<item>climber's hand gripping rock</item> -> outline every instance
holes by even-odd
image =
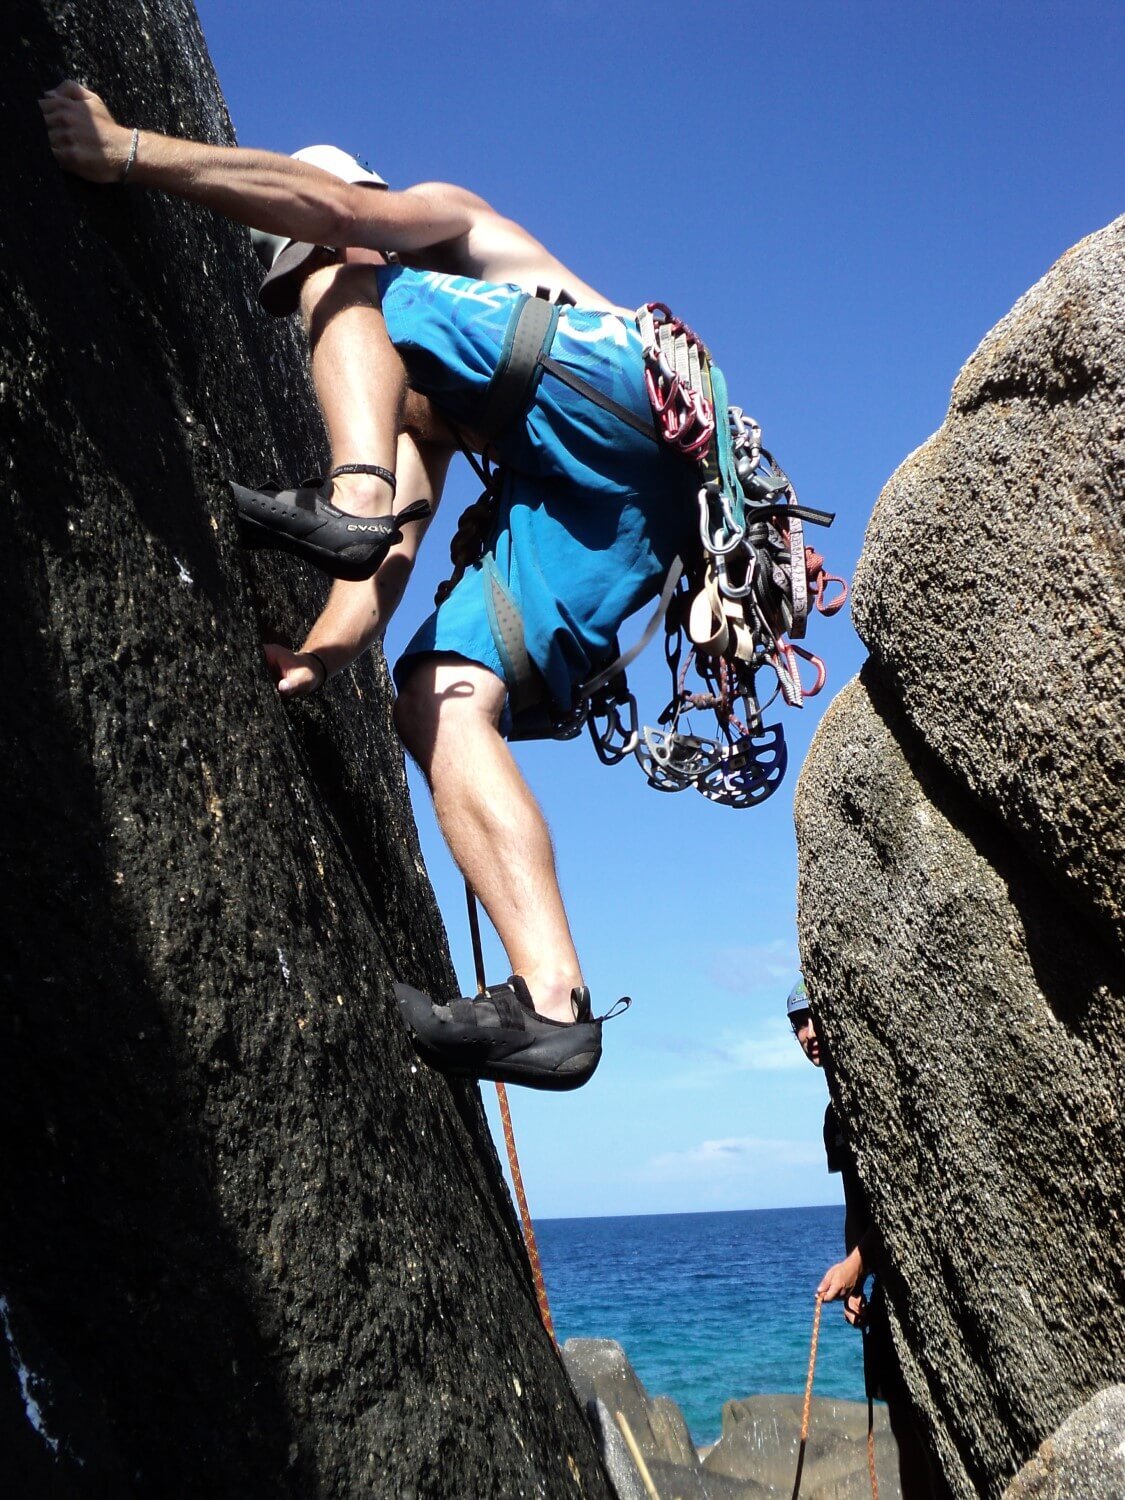
[[[324,686],[326,667],[320,657],[312,653],[294,651],[279,643],[265,643],[263,647],[267,667],[279,693],[283,696],[297,698],[307,696]]]
[[[38,102],[46,124],[49,145],[60,167],[92,182],[110,183],[124,180],[133,144],[133,132],[117,123],[100,97],[77,82],[67,81],[48,91]]]

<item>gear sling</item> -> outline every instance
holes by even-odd
[[[636,313],[645,357],[645,380],[654,417],[647,422],[550,356],[561,307],[544,296],[525,294],[515,302],[495,371],[487,388],[479,431],[486,447],[528,412],[541,379],[548,374],[651,440],[677,451],[698,468],[699,548],[672,563],[655,611],[636,645],[577,688],[569,711],[560,716],[527,649],[521,612],[501,580],[483,539],[497,506],[498,480],[461,445],[485,484],[485,495],[462,516],[451,550],[458,570],[437,596],[440,604],[475,553],[483,569],[488,620],[507,682],[514,739],[576,736],[586,724],[601,761],[613,765],[632,754],[654,788],[674,792],[693,786],[710,800],[733,806],[754,806],[776,791],[787,766],[783,726],[764,726],[754,680],[764,667],[777,678],[775,694],[794,707],[821,690],[827,674],[820,660],[785,637],[804,635],[810,602],[824,615],[835,615],[847,598],[847,583],[824,569],[823,557],[804,544],[803,523],[830,525],[834,515],[799,505],[789,478],[762,446],[760,427],[727,400],[726,382],[702,341],[661,303],[646,304]],[[638,727],[637,707],[624,672],[664,621],[667,658],[672,676],[672,697],[655,726]],[[690,715],[708,709],[715,713],[715,731],[707,737],[690,732]],[[814,665],[814,681],[801,684],[798,657]],[[701,683],[689,690],[686,675],[693,664]]]

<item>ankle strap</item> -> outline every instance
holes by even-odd
[[[391,488],[393,494],[397,491],[396,475],[391,471],[379,465],[369,464],[344,464],[332,469],[329,475],[330,479],[349,474],[363,474],[373,476],[384,480]]]

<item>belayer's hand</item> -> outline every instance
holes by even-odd
[[[864,1264],[858,1248],[852,1250],[845,1259],[829,1268],[817,1289],[817,1295],[824,1301],[832,1301],[848,1297],[861,1287],[866,1274]]]
[[[287,697],[301,697],[309,695],[322,687],[325,680],[324,667],[319,658],[310,654],[298,653],[278,643],[266,643],[263,648],[268,668],[280,694]]]
[[[117,124],[99,96],[74,81],[66,81],[46,93],[38,102],[46,124],[49,144],[56,160],[63,169],[93,182],[110,183],[123,181],[132,143],[132,131]]]

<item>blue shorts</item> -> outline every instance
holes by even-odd
[[[495,452],[506,470],[497,523],[486,562],[521,611],[528,654],[542,673],[555,708],[565,713],[572,705],[575,687],[617,655],[616,633],[625,618],[657,595],[673,558],[691,541],[696,483],[693,467],[545,371],[528,416],[495,442]],[[377,273],[388,332],[405,363],[413,386],[455,424],[474,430],[520,289],[430,272],[388,266]],[[553,358],[647,422],[651,420],[639,334],[632,320],[591,310],[563,308],[551,350]],[[394,668],[399,687],[423,654],[451,653],[481,664],[505,681],[503,657],[490,627],[485,567],[477,564],[419,629]]]

